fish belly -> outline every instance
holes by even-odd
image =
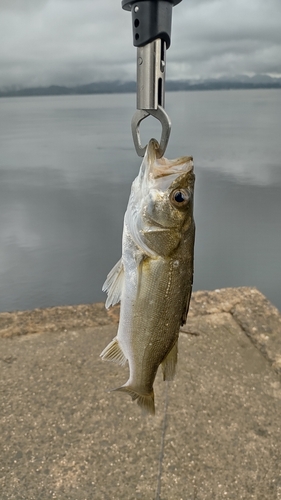
[[[192,287],[192,276],[188,269],[188,262],[184,259],[180,260],[175,256],[169,259],[159,258],[154,259],[146,258],[140,265],[138,288],[135,294],[129,293],[122,298],[119,329],[117,337],[121,348],[128,360],[130,372],[129,381],[122,387],[127,387],[139,394],[145,395],[153,393],[153,383],[159,366],[166,358],[177,342],[182,316],[186,306],[186,301]],[[132,291],[128,285],[127,290]],[[176,352],[174,362],[176,364]]]

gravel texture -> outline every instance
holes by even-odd
[[[281,500],[281,342],[281,315],[260,292],[249,287],[193,293],[188,323],[180,334],[178,371],[173,382],[163,383],[160,369],[155,383],[156,417],[145,417],[136,404],[123,394],[107,392],[126,381],[128,369],[100,360],[99,354],[116,333],[119,309],[114,307],[109,315],[102,304],[63,307],[40,310],[0,314],[0,368],[1,372],[0,427],[0,500],[104,500],[135,500],[213,500],[231,499]]]

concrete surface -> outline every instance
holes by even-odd
[[[197,335],[181,333],[177,374],[174,382],[164,383],[159,372],[155,385],[156,417],[145,417],[127,395],[106,391],[126,381],[127,369],[99,360],[99,354],[115,334],[118,320],[118,307],[108,315],[101,304],[12,313],[0,313],[0,368],[1,372],[0,430],[0,500],[88,500],[97,499],[190,500],[233,499],[280,500],[281,493],[281,315],[256,289],[238,288],[194,293],[187,328]]]

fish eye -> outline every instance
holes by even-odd
[[[179,208],[184,207],[188,204],[189,200],[189,195],[187,190],[181,189],[175,189],[171,194],[171,202],[175,207]]]

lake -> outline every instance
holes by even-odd
[[[108,272],[120,257],[123,216],[127,204],[131,184],[138,172],[141,160],[135,153],[131,136],[130,124],[135,108],[135,95],[102,95],[6,98],[0,100],[0,311],[9,311],[70,304],[89,303],[106,300],[101,288]],[[166,93],[166,109],[172,120],[172,132],[166,156],[172,158],[193,154],[196,174],[195,203],[196,236],[194,289],[215,289],[223,287],[250,286],[256,287],[281,310],[281,90],[231,90]],[[160,137],[158,122],[151,118],[143,122],[141,129],[143,143],[153,136]]]

